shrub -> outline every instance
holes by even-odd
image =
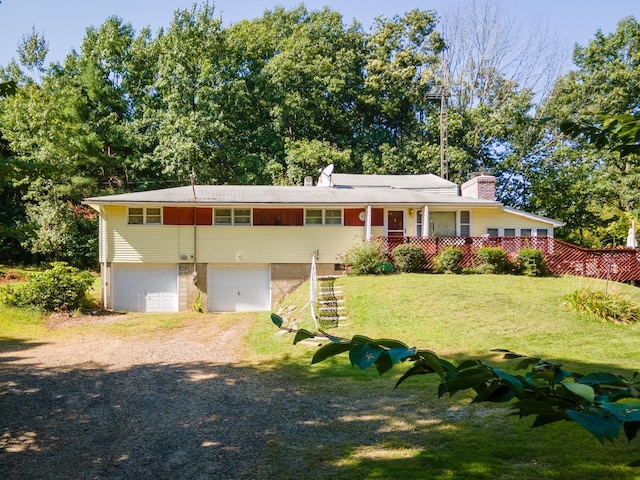
[[[395,268],[400,272],[409,273],[422,271],[425,269],[426,261],[426,257],[424,251],[420,246],[411,244],[403,244],[394,248],[392,252]]]
[[[447,247],[437,255],[434,260],[434,271],[437,273],[459,273],[461,270],[461,263],[464,257],[464,255],[461,249],[456,247]]]
[[[6,285],[0,289],[0,302],[6,306],[19,307],[30,307],[47,311],[70,310],[80,309],[87,301],[86,293],[93,281],[91,274],[86,271],[81,271],[62,262],[55,262],[50,269],[32,275],[26,283]]]
[[[348,267],[348,273],[355,275],[377,274],[388,273],[388,265],[383,251],[383,247],[381,243],[377,241],[362,242],[351,247],[344,256],[345,261]]]
[[[549,274],[544,256],[540,250],[529,248],[525,248],[519,251],[516,261],[517,270],[524,275],[535,277],[545,276]]]
[[[480,263],[476,269],[477,273],[496,273],[494,274],[507,273],[512,271],[513,266],[509,260],[507,252],[503,249],[499,247],[485,247],[478,249],[476,255],[480,261]]]
[[[583,313],[591,314],[603,322],[609,322],[619,324],[626,324],[640,321],[640,305],[634,304],[631,300],[617,293],[606,293],[602,291],[585,288],[577,289],[565,296],[564,301],[565,306],[575,311]]]

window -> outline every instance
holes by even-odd
[[[490,236],[496,237],[499,236],[499,229],[497,228],[487,228],[487,235]]]
[[[146,211],[146,224],[157,224],[157,225],[161,224],[161,209],[159,208],[147,208]]]
[[[470,236],[470,212],[468,211],[460,211],[460,236],[462,236],[466,237]]]
[[[539,236],[547,236],[548,234],[548,229],[543,229],[540,228],[536,229],[536,235]]]
[[[333,209],[335,210],[325,210],[325,224],[328,225],[341,225],[342,223],[342,214],[341,210],[337,209]]]
[[[322,225],[322,210],[306,210],[305,221],[306,225]]]
[[[251,225],[251,209],[242,209],[220,208],[216,208],[214,211],[214,225]]]
[[[144,209],[142,208],[129,208],[128,219],[128,223],[131,224],[144,224]]]
[[[422,220],[423,216],[423,211],[419,209],[416,213],[416,236],[421,237],[423,234],[423,224]]]
[[[234,209],[234,225],[251,225],[251,209]]]
[[[162,219],[161,208],[157,207],[151,208],[133,207],[128,209],[128,214],[127,218],[128,224],[133,225],[153,224],[158,225],[162,224]]]
[[[232,209],[223,209],[215,208],[214,211],[214,225],[232,225]]]
[[[504,231],[504,235],[505,237],[510,236],[515,236],[516,234],[516,229],[514,228],[505,228]]]
[[[521,236],[525,236],[527,237],[531,236],[531,229],[529,228],[524,228],[520,230],[520,234]]]
[[[325,210],[319,209],[307,209],[305,212],[305,225],[342,225],[342,209],[329,209]]]

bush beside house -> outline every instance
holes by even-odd
[[[50,269],[31,275],[26,283],[7,284],[0,289],[0,301],[3,305],[12,307],[33,308],[48,311],[75,310],[82,308],[87,302],[86,294],[93,281],[92,275],[86,271],[81,271],[63,262],[54,262]]]

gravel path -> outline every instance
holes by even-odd
[[[266,370],[242,362],[243,336],[254,319],[249,315],[224,328],[209,319],[190,322],[188,326],[141,337],[100,336],[77,329],[70,335],[52,335],[45,344],[0,342],[0,479],[193,479],[336,478],[339,458],[356,437],[359,445],[373,445],[395,435],[382,414],[368,418],[369,412],[389,409],[390,384],[384,384],[389,396],[361,399],[357,391],[341,397],[324,391],[321,385],[293,383],[280,369]],[[416,423],[423,413],[412,406],[408,410]],[[400,429],[413,433],[415,425],[406,425]],[[337,423],[347,426],[336,430]]]
[[[269,474],[268,469],[262,462],[279,415],[285,415],[279,399],[291,386],[281,385],[273,375],[259,375],[250,367],[239,363],[242,352],[242,335],[248,328],[251,316],[222,331],[213,323],[202,322],[149,338],[100,338],[94,335],[73,337],[44,344],[12,344],[0,342],[0,479],[43,479],[76,478],[80,479],[237,478],[259,478]]]

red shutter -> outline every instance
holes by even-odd
[[[382,208],[372,208],[372,226],[384,226],[384,209]]]
[[[165,207],[163,209],[163,225],[194,225],[194,207]],[[195,220],[197,225],[212,225],[212,208],[197,208],[195,211],[196,216]]]
[[[253,224],[261,226],[302,226],[304,223],[304,210],[300,208],[276,209],[255,208],[253,211]]]
[[[361,208],[344,208],[344,226],[365,226],[365,220],[360,220],[360,215],[362,214],[366,215],[366,210]]]

